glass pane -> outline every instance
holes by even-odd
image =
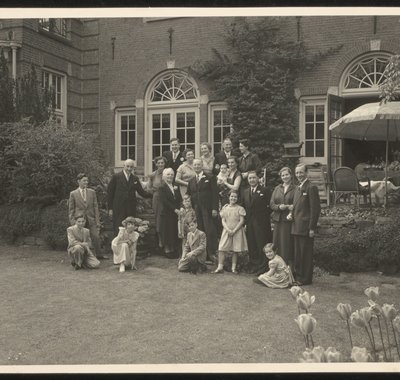
[[[131,147],[133,146],[129,147],[129,158],[133,159],[134,161],[135,159],[135,147]]]
[[[154,131],[153,129],[153,144],[160,144],[161,140],[160,142],[160,132],[158,131]]]
[[[193,150],[194,152],[195,148],[195,145],[194,144],[190,144],[186,146],[188,147],[186,148],[189,148]]]
[[[129,145],[134,145],[135,143],[135,133],[134,131],[130,131],[128,134],[129,141]]]
[[[324,105],[317,105],[316,108],[316,119],[317,123],[319,121],[324,121]]]
[[[161,155],[161,151],[160,146],[153,146],[152,153],[153,158],[154,158]]]
[[[316,145],[316,157],[324,157],[324,141],[317,141],[315,145]]]
[[[129,115],[128,118],[128,128],[131,130],[135,130],[135,115]]]
[[[324,130],[325,132],[324,124],[322,123],[316,123],[316,139],[324,139]]]
[[[185,128],[185,113],[178,113],[176,114],[177,118],[176,123],[177,128]]]
[[[306,106],[305,109],[305,121],[308,122],[314,122],[314,106]]]
[[[188,112],[186,115],[187,122],[186,123],[186,127],[189,128],[194,128],[195,126],[195,113],[193,112]]]
[[[164,143],[169,142],[170,138],[170,131],[168,130],[162,130],[162,142]]]
[[[223,132],[222,130],[223,134],[222,139],[226,137],[230,132],[230,129],[232,128],[228,127],[223,127]]]
[[[223,110],[222,113],[222,122],[224,125],[229,124],[228,115],[228,114],[227,110]]]
[[[223,142],[221,140],[221,127],[214,127],[213,134],[213,139],[215,143],[219,142]]]
[[[222,115],[221,116],[221,111],[214,111],[214,126],[219,125],[223,124],[222,123],[221,117]]]
[[[57,109],[61,109],[61,95],[62,94],[58,93],[56,99],[56,107]]]
[[[186,142],[189,143],[194,143],[195,141],[195,129],[187,129],[187,138]]]
[[[177,137],[180,141],[181,144],[184,144],[186,140],[185,133],[185,129],[180,129],[178,130],[177,131]]]
[[[127,149],[125,147],[121,147],[121,160],[124,161],[128,158],[127,155]]]
[[[162,128],[170,128],[170,114],[162,114]]]
[[[127,145],[127,132],[123,131],[121,133],[121,145]]]
[[[308,157],[314,157],[314,142],[312,141],[306,141],[305,146],[305,156]]]
[[[153,114],[152,117],[152,121],[153,129],[159,129],[160,127],[160,114]]]
[[[305,129],[306,127],[306,131],[305,138],[308,139],[314,139],[314,124],[306,124]]]
[[[214,143],[214,149],[213,153],[214,155],[219,152],[220,152],[221,148],[221,144],[220,143],[216,143],[215,145]]]

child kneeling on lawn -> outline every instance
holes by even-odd
[[[206,237],[205,233],[197,228],[197,220],[193,220],[188,225],[189,233],[188,231],[186,242],[184,246],[182,256],[178,264],[178,270],[181,272],[190,272],[195,274],[199,271],[203,272],[207,271],[205,263],[207,254],[206,251]]]
[[[137,242],[139,237],[139,233],[135,231],[135,218],[130,216],[125,219],[122,223],[123,227],[119,227],[119,234],[113,240],[111,245],[113,253],[113,258],[114,264],[119,264],[119,272],[124,274],[126,265],[130,265],[132,270],[137,270],[135,265],[137,250]]]
[[[85,226],[86,220],[83,214],[75,216],[75,226],[68,227],[67,231],[68,243],[68,253],[71,259],[71,264],[74,268],[76,270],[83,268],[88,268],[92,269],[98,267],[100,263],[91,250],[92,241],[91,243],[90,233],[89,229],[83,227]]]

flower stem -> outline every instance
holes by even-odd
[[[374,343],[370,333],[366,325],[365,328],[365,329],[367,333],[368,337],[370,341],[371,347],[373,352],[374,360],[377,361],[377,356]]]
[[[368,322],[368,324],[370,329],[372,340],[375,353],[376,353],[376,346],[375,339],[372,328],[371,322]]]
[[[313,338],[311,333],[309,336],[311,341],[312,347],[313,349],[314,347],[314,343]]]
[[[350,340],[351,348],[351,349],[353,348],[353,344],[351,332],[350,328],[349,319],[347,319],[346,322],[347,322],[347,326]]]
[[[384,318],[385,325],[386,329],[387,336],[389,349],[389,358],[391,359],[393,358],[392,353],[392,349],[390,339],[390,337],[388,325],[386,318]]]
[[[394,338],[396,346],[397,352],[400,360],[400,352],[399,345],[397,339],[395,330],[393,325],[393,321],[391,321],[392,330],[394,335]]]
[[[304,335],[306,342],[306,348],[310,348],[309,345],[309,339],[308,335]]]
[[[384,354],[384,357],[385,361],[388,361],[388,357],[386,351],[386,349],[384,343],[382,331],[380,320],[380,318],[378,314],[377,316],[378,324],[380,336],[382,343],[383,350]]]

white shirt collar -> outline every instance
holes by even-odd
[[[309,179],[307,177],[306,179],[302,181],[299,185],[299,188],[303,188],[302,187],[307,180]]]
[[[131,173],[129,173],[124,170],[123,171],[125,176],[127,180],[128,182],[129,180],[129,176],[130,178]]]
[[[200,179],[203,175],[203,171],[202,171],[198,174],[195,175]]]

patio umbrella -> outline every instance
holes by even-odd
[[[334,136],[340,138],[347,138],[360,140],[381,141],[386,141],[385,180],[385,207],[387,202],[387,180],[388,160],[389,142],[400,140],[400,102],[395,101],[384,103],[370,103],[362,105],[344,116],[329,126],[329,128]]]

